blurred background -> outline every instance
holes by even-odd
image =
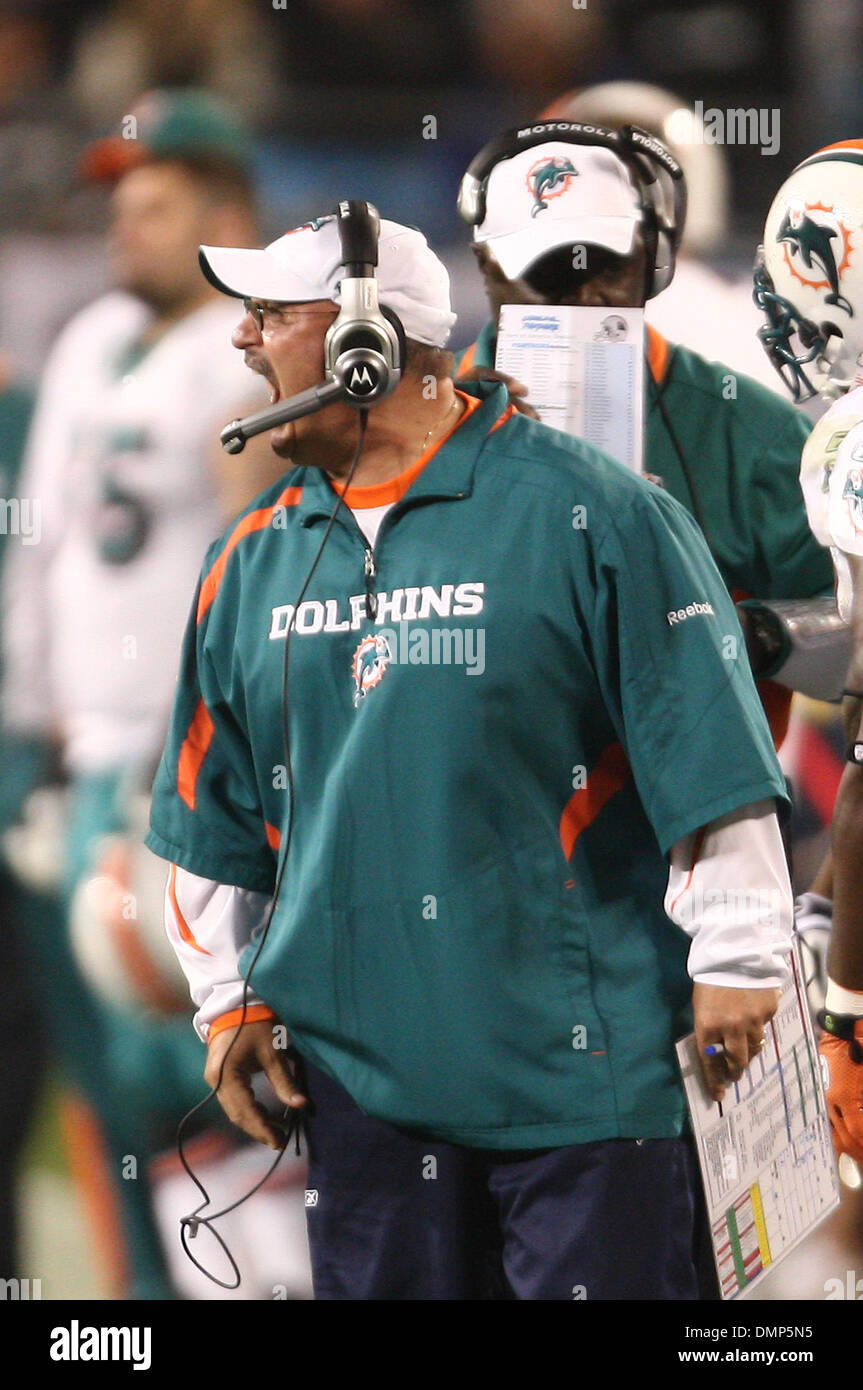
[[[753,145],[725,146],[731,192],[726,235],[713,251],[720,267],[748,270],[766,209],[779,181],[806,153],[861,128],[861,7],[857,0],[836,0],[817,8],[801,0],[588,0],[583,9],[558,0],[436,0],[289,0],[278,8],[269,0],[76,0],[1,0],[0,22],[0,348],[13,351],[20,369],[33,376],[52,333],[75,306],[86,301],[103,284],[99,234],[105,216],[99,193],[76,179],[78,155],[87,140],[118,127],[138,95],[149,87],[199,85],[231,102],[261,138],[256,161],[267,239],[344,196],[365,195],[384,213],[413,219],[430,237],[452,270],[460,319],[454,346],[464,347],[484,320],[484,302],[454,205],[460,177],[473,154],[495,133],[534,116],[565,91],[603,81],[625,79],[654,83],[704,107],[780,108],[782,133],[777,152],[766,157]]]
[[[688,108],[759,108],[770,122],[770,153],[754,142],[696,149],[701,174],[688,250],[728,286],[728,320],[702,312],[690,326],[697,347],[782,389],[755,343],[749,274],[761,227],[776,188],[801,158],[832,140],[863,135],[863,0],[670,0],[435,0],[132,0],[0,0],[0,386],[10,397],[0,428],[0,460],[9,486],[24,449],[28,407],[59,332],[76,313],[112,287],[105,246],[110,188],[81,176],[81,154],[98,138],[119,134],[143,92],[153,88],[193,88],[229,104],[251,133],[251,172],[260,200],[261,243],[346,197],[369,198],[386,215],[421,227],[450,270],[459,320],[451,346],[471,343],[487,317],[485,296],[454,204],[460,178],[476,150],[501,130],[536,117],[564,95],[601,82],[655,83]],[[70,1107],[55,1040],[38,1023],[47,1005],[16,990],[5,1046],[23,1079],[5,1109],[15,1140],[25,1144],[4,1250],[14,1250],[16,1213],[19,1218],[17,1272],[42,1281],[42,1297],[110,1298],[129,1291],[99,1180],[88,1118]],[[783,760],[797,787],[795,870],[798,890],[808,886],[825,849],[845,743],[832,707],[799,700]],[[858,1195],[848,1191],[841,1212],[765,1286],[764,1297],[824,1298],[824,1280],[863,1265],[863,1212]],[[15,901],[13,918],[58,915],[58,876],[42,863],[30,877],[37,904]],[[308,1297],[303,1271],[267,1271],[260,1287],[287,1289],[276,1297]],[[7,980],[33,976],[24,925],[21,949],[3,946]],[[45,810],[36,835],[45,861],[58,852],[57,808]],[[163,1171],[159,1199],[169,1225],[183,1205]],[[248,1183],[249,1157],[240,1152],[229,1183]],[[205,1134],[201,1162],[216,1162],[218,1143]],[[155,1281],[139,1296],[164,1297],[170,1285]],[[301,1203],[302,1172],[285,1180]],[[185,1297],[223,1296],[191,1286]],[[20,801],[7,814],[7,825],[20,820]],[[19,860],[34,856],[32,842],[16,851]],[[729,349],[728,322],[739,336]]]

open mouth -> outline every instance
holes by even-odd
[[[280,390],[269,364],[247,352],[244,356],[245,365],[252,371],[263,377],[267,384],[269,391],[269,401],[272,406],[282,399]]]

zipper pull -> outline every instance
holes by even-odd
[[[367,547],[365,552],[364,569],[366,592],[366,614],[369,619],[374,619],[377,611],[377,599],[372,590],[372,585],[377,573],[373,551],[371,547]]]

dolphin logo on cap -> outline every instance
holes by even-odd
[[[568,186],[571,179],[578,176],[578,172],[568,158],[561,156],[556,156],[550,159],[544,159],[531,167],[527,175],[528,188],[535,200],[531,210],[532,218],[547,208],[549,196],[560,196]]]

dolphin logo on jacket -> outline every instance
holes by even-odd
[[[381,681],[392,658],[392,654],[388,640],[382,634],[374,634],[366,637],[360,642],[352,657],[352,672],[354,684],[353,704],[356,708],[371,689]]]

